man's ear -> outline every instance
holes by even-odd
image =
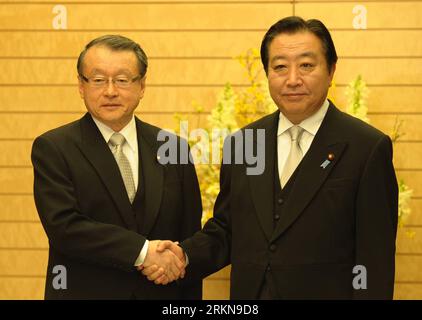
[[[331,83],[333,79],[336,68],[336,64],[333,64],[331,68],[329,76],[330,80],[330,85],[331,87]]]
[[[141,86],[140,89],[140,96],[141,100],[143,98],[146,86],[146,74],[140,81]]]
[[[78,87],[80,95],[81,98],[84,99],[84,92],[83,81],[81,77],[82,76],[78,76]]]

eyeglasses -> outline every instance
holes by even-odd
[[[103,88],[107,86],[108,86],[110,79],[113,84],[118,88],[126,88],[130,87],[132,83],[140,79],[142,75],[139,75],[133,78],[129,78],[126,76],[119,76],[115,78],[113,78],[100,75],[91,77],[85,77],[84,75],[80,75],[81,78],[91,86],[97,88]]]

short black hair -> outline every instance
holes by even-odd
[[[320,39],[324,51],[329,73],[336,63],[338,58],[334,44],[329,31],[321,21],[316,19],[311,19],[306,21],[302,18],[297,16],[291,16],[282,19],[272,25],[266,33],[262,41],[260,51],[262,64],[266,73],[268,74],[269,54],[269,46],[275,37],[283,33],[292,34],[305,31],[310,32]]]
[[[133,51],[138,61],[139,73],[143,79],[147,71],[148,63],[148,59],[145,53],[139,44],[132,40],[126,37],[119,35],[105,35],[94,39],[87,44],[84,49],[80,54],[77,63],[77,70],[79,75],[82,76],[83,74],[83,60],[85,55],[89,48],[96,46],[103,46],[111,50],[116,51]]]

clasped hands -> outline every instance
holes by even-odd
[[[151,281],[154,281],[155,284],[160,284],[165,285],[185,276],[185,270],[186,262],[184,253],[182,248],[178,246],[178,242],[173,242],[169,240],[154,240],[149,242],[148,250],[143,265],[136,268]]]

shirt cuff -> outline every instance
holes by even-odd
[[[187,267],[189,263],[189,259],[187,254],[185,253],[184,252],[185,256],[185,267]]]
[[[148,250],[149,242],[150,241],[146,240],[142,249],[141,250],[139,255],[134,264],[135,267],[137,267],[143,264]]]

